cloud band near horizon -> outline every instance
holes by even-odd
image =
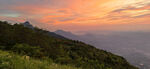
[[[143,31],[150,30],[150,28],[148,28],[149,24],[150,16],[150,1],[148,0],[0,0],[0,20],[4,20],[9,21],[22,22],[28,20],[34,23],[34,25],[39,26],[46,29],[50,30],[54,30],[61,29],[72,31],[82,31],[80,30],[86,31],[91,30],[89,31],[96,30],[118,30],[122,31],[124,30],[128,31],[133,30],[137,31],[141,30]]]

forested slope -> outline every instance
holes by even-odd
[[[115,55],[109,52],[102,50],[96,48],[92,46],[79,41],[72,40],[61,38],[57,38],[56,36],[52,35],[50,35],[48,31],[43,30],[36,27],[32,29],[24,26],[23,24],[18,24],[10,25],[9,23],[5,22],[0,22],[0,49],[2,50],[11,51],[18,54],[23,55],[27,55],[33,58],[39,59],[48,58],[52,59],[55,63],[61,64],[64,65],[68,65],[78,67],[80,67],[84,69],[139,69],[129,64],[123,57]],[[55,35],[57,35],[56,33]]]

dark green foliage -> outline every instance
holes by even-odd
[[[39,57],[39,58],[45,55],[43,55],[43,52],[41,52],[42,50],[40,47],[32,46],[25,44],[18,44],[14,45],[11,49],[12,51],[18,53],[19,54],[26,55],[27,54],[29,56],[35,57]]]
[[[62,64],[72,65],[77,67],[81,67],[84,69],[139,69],[129,64],[125,59],[121,57],[105,51],[104,50],[100,50],[94,47],[81,42],[67,39],[63,39],[57,38],[53,35],[48,34],[48,31],[36,28],[32,29],[25,27],[21,24],[19,24],[11,25],[6,22],[0,22],[0,48],[4,50],[9,50],[20,54],[24,54],[30,56],[30,57],[41,58],[48,57],[52,59],[53,59],[54,62]]]

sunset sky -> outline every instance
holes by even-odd
[[[53,31],[59,29],[61,29],[73,32],[85,31],[89,32],[87,31],[150,31],[150,0],[0,0],[0,20],[4,20],[12,22],[23,22],[27,20],[31,22],[34,26],[36,26],[49,30]]]

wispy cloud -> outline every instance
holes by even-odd
[[[86,30],[87,28],[93,30],[93,28],[97,29],[101,29],[100,26],[108,26],[109,29],[112,26],[109,25],[116,24],[124,24],[124,23],[128,24],[128,26],[133,23],[136,23],[136,25],[140,25],[137,23],[148,23],[148,22],[150,15],[150,1],[148,0],[0,0],[0,19],[3,20],[16,21],[20,22],[25,20],[29,20],[36,23],[34,24],[40,26],[42,25],[43,27],[45,26],[49,27],[54,25],[55,29],[66,29],[63,27],[71,26],[73,25],[77,27],[70,27],[70,29],[66,28],[69,30],[70,30],[74,29],[79,30],[75,28],[78,27],[84,26]],[[114,27],[112,27],[112,29],[113,30]]]

